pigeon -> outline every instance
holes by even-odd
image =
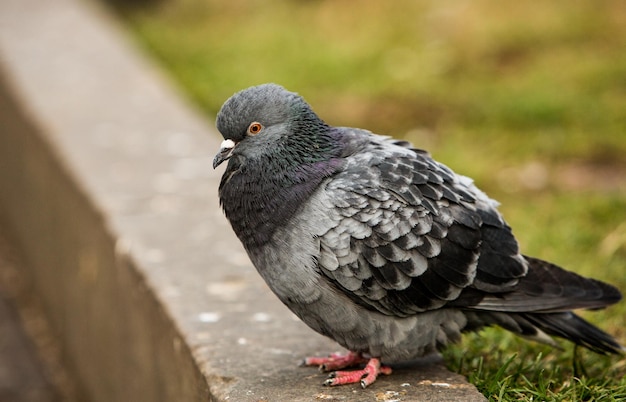
[[[364,388],[373,383],[380,374],[391,374],[393,363],[412,360],[437,351],[460,338],[462,333],[496,325],[521,336],[555,345],[552,336],[564,338],[601,354],[622,353],[626,350],[614,338],[573,313],[572,309],[598,309],[620,301],[621,293],[611,285],[570,272],[548,262],[522,254],[510,228],[496,208],[500,205],[476,187],[470,178],[457,174],[408,142],[378,135],[364,129],[331,126],[322,120],[302,97],[276,84],[263,84],[238,91],[222,105],[215,123],[224,139],[213,161],[214,168],[228,161],[219,186],[220,205],[255,268],[278,298],[310,328],[342,345],[348,352],[304,359],[304,365],[315,365],[331,373],[324,385],[359,383]]]

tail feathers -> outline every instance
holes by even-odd
[[[565,312],[576,309],[599,309],[621,301],[622,296],[617,288],[609,284],[575,274],[548,262],[529,257],[525,257],[529,264],[528,274],[519,280],[518,284],[509,289],[494,293],[485,292],[473,287],[466,288],[457,299],[449,303],[448,306],[474,310],[497,311],[513,313],[527,313],[532,312],[550,313]]]
[[[465,311],[467,319],[467,325],[463,331],[471,331],[479,329],[486,325],[497,325],[516,334],[535,341],[559,347],[551,336],[563,338],[601,354],[621,354],[626,353],[626,349],[622,346],[611,336],[571,312],[545,313],[516,313],[494,312]]]
[[[519,278],[518,283],[499,292],[490,292],[474,287],[467,287],[457,299],[447,305],[462,308],[467,318],[466,331],[474,330],[486,325],[497,325],[519,335],[541,342],[556,345],[551,336],[564,338],[601,354],[616,353],[626,353],[626,349],[608,334],[579,317],[570,310],[577,309],[599,309],[618,302],[622,296],[618,289],[611,285],[570,272],[543,260],[525,256],[529,268],[526,276]]]
[[[524,256],[529,264],[529,270],[527,275],[521,279],[518,288],[514,293],[522,293],[528,298],[535,298],[547,305],[541,311],[546,312],[567,311],[580,308],[587,309],[599,309],[618,302],[623,298],[620,291],[614,286],[591,278],[587,278],[548,262],[535,258]]]
[[[601,354],[621,354],[626,353],[626,349],[622,346],[610,335],[591,324],[575,314],[571,312],[564,312],[560,313],[536,314],[519,314],[538,329],[550,335],[561,337]]]
[[[525,257],[529,265],[529,269],[527,275],[519,279],[516,285],[497,292],[488,292],[475,287],[467,287],[457,299],[449,303],[448,306],[466,309],[512,313],[549,313],[566,312],[576,309],[599,309],[615,303],[621,300],[621,293],[616,287],[594,279],[586,278],[545,261],[530,257]]]

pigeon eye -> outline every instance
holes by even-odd
[[[248,134],[255,135],[259,133],[262,129],[263,127],[261,123],[257,122],[252,122],[254,123],[251,123],[247,130]]]

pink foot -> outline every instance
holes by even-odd
[[[389,366],[383,366],[378,358],[371,358],[366,365],[364,369],[352,371],[335,371],[330,374],[330,378],[325,381],[324,385],[332,386],[348,384],[360,382],[361,387],[365,388],[375,382],[379,374],[383,374],[387,375],[391,374],[392,370]]]
[[[379,374],[383,374],[387,375],[391,374],[392,370],[389,366],[383,366],[378,358],[372,358],[368,359],[364,357],[359,353],[350,352],[344,355],[337,353],[332,354],[328,357],[309,357],[304,359],[303,365],[315,366],[319,366],[321,371],[331,371],[329,378],[324,383],[324,385],[332,386],[348,384],[360,382],[361,386],[364,388],[373,383]],[[353,371],[332,371],[336,370],[363,364],[367,363],[363,369]]]

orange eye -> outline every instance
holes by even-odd
[[[254,123],[251,123],[247,130],[248,134],[255,135],[259,133],[262,129],[263,127],[261,123],[257,122],[252,122]]]

